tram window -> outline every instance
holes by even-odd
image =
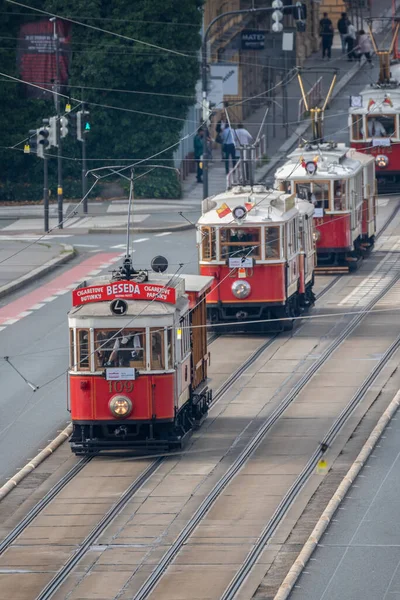
[[[260,258],[260,228],[228,228],[220,230],[221,258],[225,258],[242,256]]]
[[[201,241],[202,255],[202,260],[207,261],[216,260],[216,229],[212,227],[202,227],[201,229],[202,243]]]
[[[168,369],[173,369],[174,367],[173,345],[173,332],[171,328],[170,327],[167,331],[167,339],[168,359]]]
[[[334,183],[334,211],[343,211],[347,209],[346,196],[346,180],[335,180]]]
[[[151,369],[156,370],[165,369],[164,350],[164,331],[159,329],[151,330]]]
[[[280,181],[279,186],[279,190],[286,193],[291,194],[292,186],[292,182],[287,180],[283,181]]]
[[[95,358],[96,370],[106,367],[132,367],[145,369],[145,329],[125,329],[121,331],[117,329],[95,330]]]
[[[362,115],[352,115],[352,139],[355,140],[359,140],[363,139],[363,133],[362,129],[363,119]]]
[[[367,138],[392,137],[397,137],[396,130],[396,126],[395,115],[384,115],[381,114],[377,115],[373,115],[367,116]]]
[[[89,346],[89,331],[81,329],[78,332],[78,370],[89,370],[90,366],[89,358],[90,359],[89,355],[90,351]]]
[[[300,199],[311,202],[311,183],[296,183],[295,186],[297,195]]]
[[[280,258],[280,228],[276,226],[270,227],[265,227],[265,254],[266,260],[276,258]]]
[[[190,331],[190,324],[189,315],[186,315],[181,321],[181,357],[182,359],[189,353],[191,348]]]
[[[74,335],[74,330],[72,329],[70,329],[70,368],[73,369],[75,368],[75,356]]]
[[[329,209],[329,183],[323,183],[313,182],[312,191],[312,200],[316,208]]]

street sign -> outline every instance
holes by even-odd
[[[112,301],[117,299],[134,300],[151,300],[174,304],[176,299],[176,289],[157,284],[141,283],[130,281],[119,281],[111,284],[107,284],[95,285],[76,289],[72,293],[72,300],[73,306],[77,306],[89,303],[96,302]]]
[[[265,50],[265,31],[259,30],[243,30],[241,33],[241,50]]]
[[[126,301],[121,299],[116,299],[111,302],[110,307],[111,312],[116,315],[120,316],[126,314],[126,313],[128,309],[128,305]]]

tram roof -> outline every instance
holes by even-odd
[[[396,114],[400,112],[400,87],[385,87],[371,86],[362,90],[359,95],[362,97],[362,107],[350,107],[350,114],[367,114],[372,116],[382,114]],[[389,100],[393,106],[388,103]]]
[[[234,226],[237,224],[233,216],[232,211],[239,206],[253,205],[240,225],[245,226],[265,224],[269,222],[284,222],[291,219],[298,213],[298,209],[294,195],[274,190],[269,189],[261,185],[254,186],[236,186],[227,191],[204,200],[202,206],[202,215],[197,223],[200,225],[208,225],[212,224],[224,226],[229,225]],[[217,210],[223,207],[225,205],[231,210],[224,216],[220,217]]]
[[[326,180],[351,177],[366,165],[374,161],[373,157],[356,151],[347,147],[343,144],[339,144],[335,147],[330,149],[324,145],[310,149],[300,148],[288,156],[288,160],[282,167],[278,168],[275,174],[276,179],[281,180],[295,179],[298,180]],[[317,169],[316,174],[310,175],[302,164],[303,159],[305,163],[316,159]]]

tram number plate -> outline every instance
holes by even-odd
[[[132,381],[108,381],[108,391],[111,393],[132,393],[134,388],[134,382]]]

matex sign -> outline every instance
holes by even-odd
[[[103,285],[80,288],[72,292],[72,302],[73,306],[78,306],[90,303],[111,301],[119,298],[127,300],[152,300],[165,303],[175,304],[176,300],[176,289],[148,283],[140,283],[129,281],[119,281],[119,282]]]

